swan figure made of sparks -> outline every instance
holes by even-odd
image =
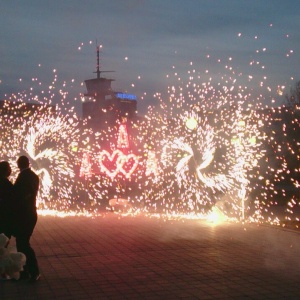
[[[229,166],[226,158],[222,157],[222,161],[217,153],[217,148],[221,141],[215,142],[218,138],[213,127],[209,125],[206,119],[197,118],[197,128],[190,130],[181,130],[183,129],[173,130],[174,134],[169,136],[163,141],[162,154],[162,163],[165,168],[173,166],[176,180],[181,192],[181,197],[190,203],[190,207],[194,207],[199,203],[205,205],[213,205],[217,200],[217,195],[227,193],[234,189],[237,185],[234,175],[233,170],[237,171],[237,166]],[[195,199],[192,201],[190,200],[192,194]]]

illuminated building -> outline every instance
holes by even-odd
[[[105,124],[114,124],[116,120],[120,119],[122,117],[127,117],[128,119],[132,119],[136,117],[137,105],[137,99],[136,95],[113,91],[111,84],[115,80],[101,77],[101,73],[106,72],[114,72],[112,71],[100,71],[99,64],[99,47],[97,47],[97,69],[96,71],[97,77],[92,79],[85,80],[86,87],[87,91],[84,95],[84,101],[82,105],[82,115],[84,119],[88,119],[91,126],[101,128]]]

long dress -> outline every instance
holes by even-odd
[[[1,178],[0,176],[0,233],[4,233],[9,239],[11,237],[13,230],[14,218],[13,203],[12,198],[13,188],[13,184],[6,178]]]

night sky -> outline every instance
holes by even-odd
[[[198,84],[210,77],[217,84],[225,74],[236,77],[237,85],[242,84],[260,94],[265,94],[266,98],[284,95],[294,83],[300,79],[300,0],[130,0],[54,0],[50,1],[36,0],[10,0],[0,2],[0,99],[5,99],[9,94],[31,89],[34,91],[61,88],[68,90],[70,100],[80,112],[80,93],[85,93],[84,79],[95,78],[96,60],[96,42],[101,46],[101,70],[116,71],[104,75],[115,80],[113,86],[114,90],[134,93],[139,97],[138,108],[139,113],[145,113],[149,105],[155,105],[157,100],[153,96],[156,92],[166,93],[168,85],[177,85],[180,80],[186,80],[188,69],[195,69],[199,76]]]

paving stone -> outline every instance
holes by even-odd
[[[22,282],[0,281],[0,300],[68,299],[227,299],[300,299],[299,279],[300,271],[300,232],[276,227],[237,223],[224,223],[217,226],[200,220],[169,220],[146,216],[123,216],[108,212],[96,218],[79,217],[66,217],[40,216],[31,243],[36,252],[42,275],[41,280],[33,284]],[[12,246],[15,241],[11,239]]]

